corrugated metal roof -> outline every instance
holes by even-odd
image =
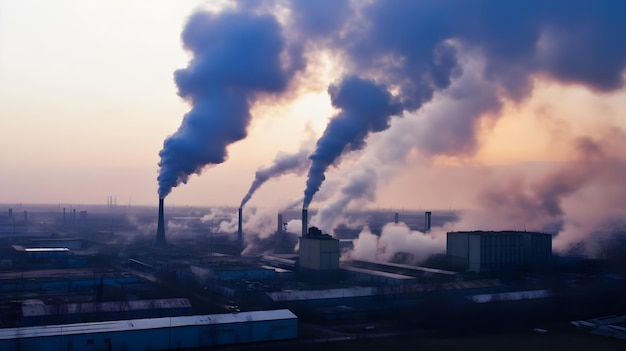
[[[132,311],[159,309],[188,308],[192,307],[190,301],[186,298],[174,298],[172,299],[138,300],[91,303],[77,303],[54,305],[33,304],[23,305],[21,309],[23,317],[30,317],[50,315],[71,314],[107,312]]]
[[[156,318],[115,321],[72,324],[16,328],[0,328],[0,340],[19,338],[44,337],[50,336],[101,333],[112,332],[131,331],[177,327],[241,323],[263,321],[293,319],[298,319],[292,312],[286,309],[280,310],[273,310],[207,315]]]
[[[613,316],[602,317],[589,320],[574,321],[569,322],[577,327],[585,330],[589,330],[591,334],[611,337],[623,340],[626,340],[626,315],[618,316],[613,315]]]
[[[281,268],[264,265],[263,266],[260,266],[265,269],[269,269],[273,270],[277,273],[285,273],[294,272],[291,270]]]
[[[551,291],[547,290],[531,290],[529,291],[520,291],[510,292],[491,294],[481,294],[469,296],[467,298],[474,302],[478,303],[482,303],[502,301],[511,301],[532,299],[547,298],[553,295]]]
[[[360,273],[377,276],[393,279],[402,280],[416,280],[416,278],[415,277],[398,274],[379,271],[361,268],[353,267],[344,267],[346,268],[342,268],[347,271]]]
[[[296,261],[292,259],[274,256],[266,255],[262,256],[262,258],[263,260],[276,262],[293,265]]]
[[[359,297],[376,295],[378,289],[371,287],[355,287],[353,288],[333,289],[321,290],[299,291],[298,290],[288,291],[272,292],[266,294],[274,301],[285,301],[308,300],[330,299],[337,298]]]
[[[369,263],[386,266],[405,269],[425,273],[430,273],[448,275],[458,275],[459,273],[452,271],[443,270],[439,269],[425,267],[408,265],[375,260],[357,260],[359,261]]]
[[[68,252],[70,251],[69,248],[64,247],[62,248],[25,248],[24,251],[27,252]]]

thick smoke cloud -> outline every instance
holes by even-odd
[[[346,18],[351,16],[351,8],[348,0],[319,0],[315,1],[294,1],[291,5],[291,9],[293,13],[293,22],[299,32],[306,34],[307,37],[313,40],[327,38],[334,35],[342,29],[346,22]]]
[[[485,1],[476,2],[458,1],[423,1],[401,2],[375,1],[361,8],[359,14],[351,18],[352,24],[340,27],[344,32],[334,41],[335,49],[343,50],[355,74],[372,78],[396,91],[403,109],[414,111],[432,99],[435,92],[446,88],[461,72],[458,63],[458,46],[482,56],[485,61],[484,79],[497,83],[502,93],[510,99],[520,100],[528,95],[532,88],[532,78],[537,75],[544,75],[561,82],[583,84],[595,90],[610,91],[623,86],[622,72],[626,63],[626,40],[614,42],[615,34],[626,27],[616,14],[626,10],[626,5],[618,1],[607,1],[597,5],[582,1],[565,2],[521,1]],[[337,158],[324,159],[326,154],[316,152],[315,156],[322,160],[313,162],[307,181],[304,207],[308,207],[313,195],[324,180],[324,172]],[[468,130],[466,126],[447,125],[444,121],[438,123],[445,138],[452,139],[459,135],[449,128]],[[465,145],[476,137],[471,134],[463,135],[454,147],[462,152],[466,152]],[[335,135],[331,131],[327,131],[322,138]],[[312,27],[311,31],[319,35],[318,27]],[[296,14],[302,12],[296,7]]]
[[[530,91],[532,74],[545,74],[561,82],[583,84],[600,91],[614,90],[623,86],[622,72],[626,63],[626,41],[615,34],[626,31],[626,25],[619,15],[626,10],[626,4],[618,0],[591,2],[583,0],[565,1],[518,0],[508,1],[486,0],[478,1],[446,0],[440,1],[412,1],[400,2],[376,1],[362,10],[364,31],[349,49],[350,56],[361,70],[380,70],[380,63],[393,61],[394,70],[382,64],[383,73],[391,73],[390,79],[404,87],[403,92],[420,91],[419,84],[430,81],[438,88],[445,87],[454,70],[453,59],[448,53],[442,54],[439,49],[447,40],[455,41],[473,49],[487,59],[486,78],[500,82],[509,96],[519,99]]]
[[[365,144],[365,139],[370,133],[383,131],[389,127],[389,121],[390,117],[399,113],[401,108],[384,86],[377,84],[372,81],[353,76],[348,76],[337,86],[330,86],[329,92],[333,106],[342,110],[330,120],[323,134],[318,141],[314,152],[310,157],[312,162],[308,175],[304,197],[304,208],[308,208],[313,196],[319,189],[324,180],[326,170],[338,160],[343,153],[363,148]]]
[[[419,150],[424,156],[470,154],[479,146],[476,136],[481,118],[487,115],[495,116],[502,107],[502,103],[498,96],[498,85],[482,79],[484,63],[476,60],[464,59],[460,64],[464,73],[454,81],[448,89],[438,93],[432,102],[424,106],[418,113],[407,115],[402,119],[394,120],[389,130],[379,135],[371,141],[369,150],[347,171],[344,184],[339,191],[335,192],[333,197],[320,208],[318,214],[310,222],[330,234],[341,219],[342,214],[351,203],[358,202],[362,205],[375,201],[378,183],[388,181],[400,173],[405,166],[408,155],[415,150]]]
[[[460,64],[461,55],[477,58],[483,62],[484,68],[473,84],[445,96],[442,105],[459,100],[485,99],[476,101],[477,108],[471,108],[469,114],[462,110],[428,119],[428,124],[404,136],[417,140],[381,147],[387,158],[366,161],[353,173],[358,174],[366,169],[373,170],[374,176],[367,184],[361,181],[362,177],[350,176],[345,191],[328,206],[327,216],[318,221],[330,229],[343,208],[355,199],[371,197],[367,192],[347,191],[362,183],[362,189],[371,189],[376,186],[379,173],[385,173],[385,166],[395,159],[400,159],[415,147],[424,155],[471,155],[477,148],[478,125],[481,118],[498,114],[504,99],[520,103],[532,91],[534,78],[540,77],[567,84],[581,84],[595,91],[613,91],[623,87],[626,62],[626,40],[614,34],[626,31],[626,25],[616,14],[626,11],[626,4],[620,1],[593,3],[585,1],[451,1],[374,2],[362,6],[334,43],[336,49],[343,50],[352,70],[386,85],[395,92],[403,107],[409,110],[416,109],[459,78],[467,68]],[[459,114],[468,118],[458,118]]]
[[[310,162],[308,157],[312,150],[312,146],[310,142],[305,142],[296,153],[291,154],[283,153],[279,153],[274,160],[272,165],[268,167],[262,168],[256,171],[254,180],[250,188],[242,200],[240,206],[241,207],[245,206],[255,192],[267,181],[272,178],[287,174],[295,174],[300,175],[308,169]]]
[[[302,67],[302,59],[296,55],[290,56],[287,64],[283,57],[293,52],[286,44],[280,24],[273,16],[238,12],[228,12],[217,14],[198,12],[190,17],[182,34],[183,45],[193,56],[187,68],[176,71],[174,76],[178,89],[178,94],[193,106],[184,117],[180,128],[165,140],[160,155],[158,182],[159,186],[158,193],[161,198],[166,197],[174,186],[187,182],[191,174],[199,174],[205,166],[223,163],[227,157],[227,146],[246,137],[251,117],[250,106],[265,93],[278,93],[285,90],[290,79],[296,70]]]
[[[252,104],[266,93],[283,93],[295,71],[303,67],[297,47],[290,47],[283,38],[283,30],[304,46],[308,58],[324,50],[341,59],[341,71],[347,78],[327,90],[338,113],[329,123],[312,156],[303,205],[307,208],[326,177],[325,173],[331,165],[337,166],[345,153],[363,148],[366,142],[375,148],[354,166],[345,185],[319,213],[323,229],[331,230],[342,212],[353,201],[374,201],[378,182],[388,180],[403,167],[408,154],[415,151],[426,158],[433,156],[472,156],[480,145],[478,134],[483,119],[497,117],[504,103],[522,104],[532,91],[537,80],[580,85],[596,92],[610,92],[623,88],[626,63],[626,39],[618,34],[626,32],[622,14],[626,12],[626,3],[620,0],[591,1],[571,0],[540,1],[536,0],[454,0],[389,2],[376,0],[365,2],[335,1],[300,1],[287,4],[290,11],[281,12],[280,23],[272,16],[230,11],[217,15],[201,14],[192,16],[183,35],[184,44],[194,55],[189,67],[176,73],[179,94],[193,105],[178,131],[167,139],[160,154],[159,195],[164,197],[172,188],[209,164],[217,164],[226,160],[226,145],[245,137]],[[613,177],[616,171],[602,162],[602,172],[579,173],[579,168],[593,163],[579,161],[577,165],[540,181],[510,181],[522,194],[502,194],[508,187],[487,189],[479,201],[484,208],[534,208],[541,223],[562,222],[564,232],[572,226],[564,200],[597,185],[597,180]],[[393,120],[392,129],[379,135],[380,144],[368,138],[370,134],[387,129],[391,116],[401,114],[408,118]],[[606,141],[594,140],[601,151]],[[267,1],[281,7],[287,3]],[[323,187],[315,199],[321,200]],[[480,62],[478,69],[471,62]]]

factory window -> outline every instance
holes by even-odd
[[[88,339],[87,342],[88,345],[93,345],[94,343],[94,339]]]

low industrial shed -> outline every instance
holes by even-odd
[[[94,351],[99,350],[121,350],[128,351],[163,350],[193,348],[230,344],[292,339],[297,337],[297,318],[290,310],[270,310],[224,314],[159,318],[46,326],[0,329],[0,350],[17,351],[58,349],[67,351],[76,350]]]
[[[55,324],[64,324],[127,319],[136,319],[181,316],[193,315],[191,302],[186,298],[168,299],[142,300],[77,303],[50,305],[40,303],[23,303],[21,310],[21,320],[22,326],[31,326]]]

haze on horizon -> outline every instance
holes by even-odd
[[[93,3],[65,1],[3,1],[0,5],[0,141],[1,203],[104,203],[109,195],[116,196],[120,204],[156,205],[159,155],[164,139],[175,132],[191,106],[178,95],[173,72],[186,67],[191,56],[182,46],[181,34],[191,14],[200,9],[217,13],[234,8],[228,2],[209,8],[206,2],[120,1]],[[626,92],[623,86],[626,62],[622,53],[616,85],[605,87],[557,77],[539,70],[529,74],[529,84],[521,99],[502,92],[502,87],[486,79],[484,52],[463,49],[457,58],[466,75],[455,75],[449,87],[443,87],[418,110],[406,111],[403,118],[392,118],[389,129],[368,137],[366,146],[343,156],[339,165],[330,167],[326,175],[328,185],[323,185],[311,206],[320,207],[338,202],[330,196],[351,180],[377,171],[378,185],[356,206],[441,209],[482,207],[485,188],[503,186],[502,191],[542,182],[542,177],[566,164],[587,167],[574,140],[610,141],[602,149],[605,162],[618,166],[623,163],[623,135],[626,128]],[[297,152],[310,129],[318,139],[338,107],[332,105],[327,89],[361,62],[346,62],[335,50],[342,42],[324,43],[304,49],[307,65],[294,75],[285,91],[270,99],[261,99],[251,106],[251,120],[246,137],[227,146],[228,157],[224,163],[204,168],[201,175],[191,175],[188,183],[173,188],[166,203],[200,206],[237,206],[249,188],[257,170],[270,164],[278,152]],[[250,200],[250,206],[278,206],[302,196],[307,174],[283,176],[280,181],[270,180]],[[468,127],[452,118],[472,108],[459,99],[470,85],[494,90],[498,107],[479,111]],[[603,188],[594,183],[567,194],[575,202],[611,200],[610,206],[622,206],[612,198],[611,189],[617,189],[620,167],[608,167],[594,179],[611,179],[612,188]],[[560,33],[542,27],[536,50],[547,60],[572,42],[558,41]],[[396,145],[406,138],[397,132],[410,129],[425,143],[408,143],[401,160],[380,165],[379,160],[392,160],[401,152],[384,146],[386,135],[396,135]],[[448,124],[468,128],[475,138],[455,151],[440,142],[461,138],[458,130],[447,129]],[[609,32],[616,51],[624,50],[622,31]],[[279,13],[278,22],[289,27],[280,7],[259,6],[259,11]],[[572,27],[581,37],[598,35],[597,27]],[[350,11],[343,2],[337,2],[337,17]],[[476,38],[464,38],[450,44],[457,47]],[[299,10],[315,15],[319,9],[312,7]],[[315,28],[300,28],[313,34]],[[332,17],[328,27],[337,26]]]

